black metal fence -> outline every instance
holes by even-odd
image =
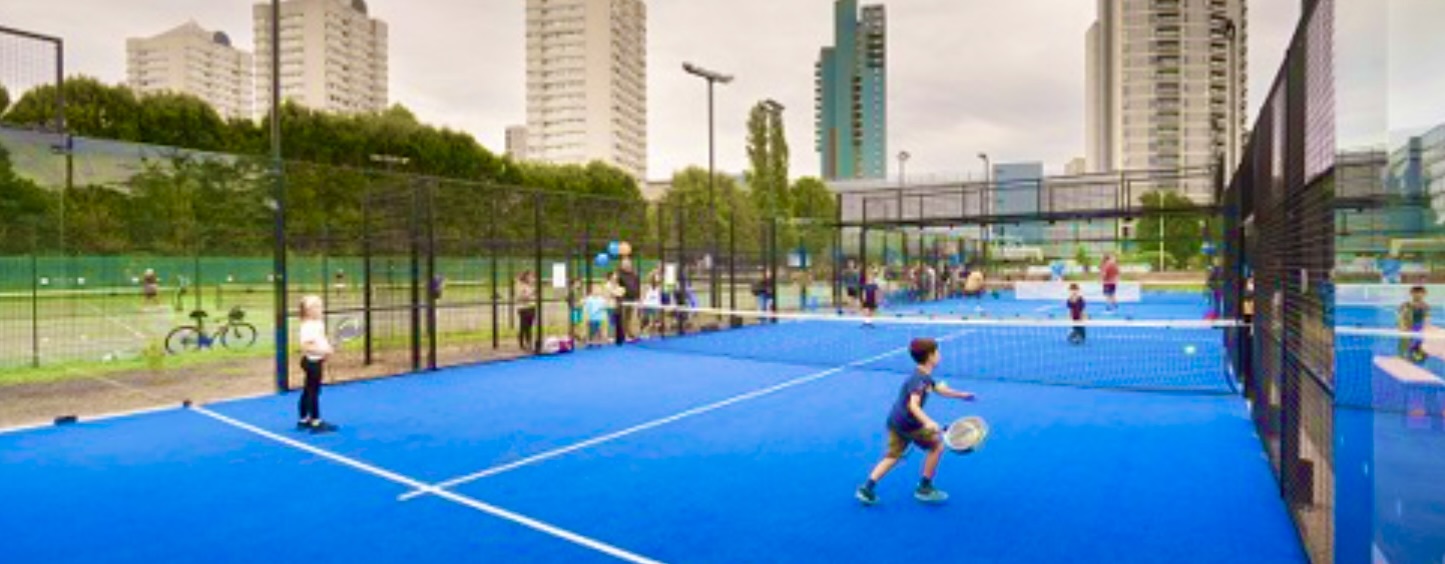
[[[1258,431],[1307,550],[1315,562],[1332,562],[1335,557],[1336,482],[1334,417],[1335,379],[1334,338],[1335,197],[1336,173],[1334,146],[1335,127],[1331,67],[1333,5],[1327,0],[1307,8],[1224,199],[1226,206],[1226,308],[1234,315],[1254,318],[1253,328],[1232,337],[1229,344],[1237,360],[1234,370],[1244,382]]]
[[[404,174],[293,162],[286,165],[287,238],[285,315],[293,321],[281,347],[295,348],[297,304],[305,294],[323,297],[331,328],[353,323],[364,329],[362,337],[343,346],[328,370],[332,381],[379,377],[531,354],[550,337],[585,337],[584,302],[616,272],[620,258],[609,246],[627,242],[643,288],[656,283],[660,300],[746,309],[821,307],[832,304],[833,224],[766,218],[743,206],[723,206],[715,218],[704,208]],[[71,154],[53,151],[54,134],[0,128],[0,179],[13,197],[41,202],[17,222],[27,228],[0,243],[0,382],[41,401],[4,403],[0,421],[17,424],[57,416],[123,410],[190,399],[200,401],[273,391],[276,355],[272,175],[262,159],[76,137]],[[209,336],[181,343],[170,337],[185,327]],[[522,311],[532,311],[533,331],[523,340]],[[299,367],[289,362],[284,381],[299,383]],[[720,248],[713,250],[710,235],[717,228]],[[675,325],[654,333],[676,333]]]

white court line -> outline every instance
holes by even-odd
[[[132,326],[120,321],[93,304],[86,303],[88,307],[101,315],[104,319],[113,324],[126,330],[138,339],[145,340],[149,337]]]
[[[429,493],[434,494],[448,488],[503,473],[580,450],[619,439],[634,434],[674,422],[720,409],[724,407],[775,393],[790,388],[822,379],[855,367],[907,352],[907,347],[794,379],[772,386],[695,408],[670,416],[648,422],[525,458],[445,481],[401,495],[397,500],[406,501]],[[972,331],[963,331],[938,339],[941,343]]]
[[[171,405],[161,405],[130,410],[105,413],[92,416],[79,416],[74,424],[90,423],[170,411],[180,409],[179,402]],[[59,426],[53,422],[41,422],[33,424],[26,424],[12,427],[0,428],[0,435],[19,433]]]
[[[660,562],[566,530],[559,527],[451,492],[443,491],[412,478],[354,459],[294,440],[237,420],[199,406],[192,406],[193,411],[228,425],[378,477],[432,494],[455,503],[609,555],[636,564],[661,564]]]

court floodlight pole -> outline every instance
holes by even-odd
[[[281,109],[280,58],[280,0],[271,0],[270,6],[271,80],[271,151],[274,210],[273,286],[275,333],[275,386],[278,392],[285,393],[289,388],[289,333],[287,307],[289,301],[287,293],[288,280],[287,271],[286,211],[284,173],[282,154],[280,113]]]
[[[683,63],[685,72],[704,79],[708,86],[709,185],[709,220],[711,236],[711,255],[708,262],[711,285],[711,304],[714,309],[721,308],[719,289],[718,255],[720,248],[720,236],[717,224],[715,150],[715,119],[714,92],[716,83],[727,84],[733,80],[732,76],[710,71],[689,63]]]

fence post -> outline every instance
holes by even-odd
[[[408,187],[411,196],[409,220],[410,260],[410,291],[411,359],[412,371],[421,371],[421,323],[420,310],[421,306],[420,283],[421,272],[420,257],[420,237],[419,228],[420,218],[419,187],[414,180]]]
[[[487,246],[490,262],[491,329],[493,350],[500,348],[499,291],[497,237],[497,222],[499,217],[495,198],[487,198],[490,206],[489,220],[489,238]]]
[[[728,235],[729,255],[727,260],[728,270],[728,278],[729,308],[736,311],[737,307],[736,298],[736,288],[737,284],[735,262],[737,254],[736,243],[736,231],[737,215],[735,206],[729,206],[729,216]],[[740,323],[740,319],[734,318],[735,325]]]
[[[427,278],[427,313],[428,353],[427,368],[433,371],[437,369],[437,302],[441,288],[436,268],[437,238],[435,225],[436,221],[435,199],[436,193],[440,187],[436,181],[431,181],[424,185],[426,192],[426,220],[427,241],[426,264]]]
[[[545,325],[542,280],[543,256],[543,230],[542,221],[543,217],[542,208],[543,199],[541,193],[535,193],[533,197],[534,219],[533,247],[534,253],[534,275],[533,279],[534,289],[533,299],[536,310],[533,326],[533,334],[532,353],[537,353],[541,352],[542,336]]]
[[[32,230],[32,246],[30,255],[31,261],[31,317],[32,347],[32,366],[38,368],[40,364],[39,306],[39,302],[38,241],[38,237]]]
[[[770,218],[769,231],[768,251],[767,255],[770,280],[770,286],[769,290],[770,300],[769,309],[774,313],[779,312],[778,271],[778,256],[777,235],[779,219],[775,216]]]
[[[369,366],[373,363],[373,298],[372,257],[373,253],[372,242],[372,232],[370,222],[371,194],[368,186],[368,193],[363,195],[362,205],[363,217],[363,226],[362,230],[363,242],[363,320],[364,342],[364,365]]]
[[[836,309],[842,303],[842,268],[844,251],[843,244],[843,221],[844,217],[843,208],[843,196],[839,194],[834,196],[836,201],[833,243],[833,253],[832,290],[833,304]]]
[[[658,290],[660,293],[668,291],[666,280],[666,251],[667,235],[665,207],[662,203],[657,203],[655,209],[658,243],[658,266],[660,277]],[[667,333],[667,323],[668,313],[665,309],[658,312],[660,327],[658,331],[658,338],[665,338]],[[664,302],[659,295],[659,305]]]

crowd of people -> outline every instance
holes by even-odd
[[[855,262],[849,261],[843,274],[843,284],[851,301],[858,302],[863,287],[870,284],[876,286],[882,300],[891,303],[913,303],[964,298],[982,298],[988,290],[983,270],[971,264],[941,264],[936,265],[920,262],[905,266],[875,266],[868,269],[866,277]]]

